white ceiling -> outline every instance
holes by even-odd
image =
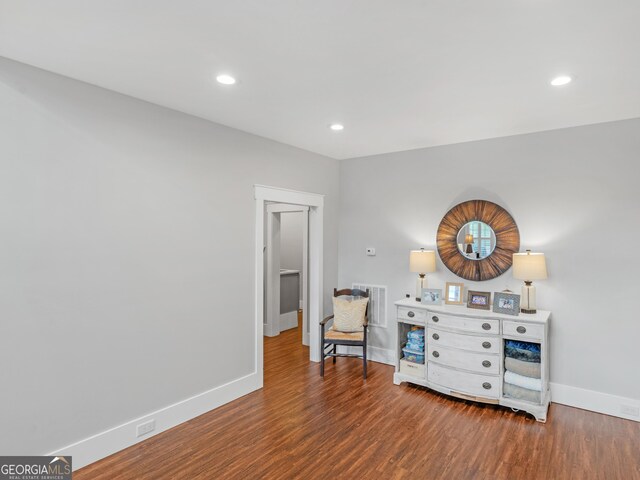
[[[636,0],[268,0],[39,0],[0,0],[0,55],[272,139],[339,159],[587,124],[640,116],[640,3]],[[240,82],[231,88],[218,85],[213,79],[220,71],[234,74]],[[575,81],[567,87],[550,87],[549,80],[561,72],[575,76]],[[344,123],[345,130],[336,134],[327,127],[332,122]]]

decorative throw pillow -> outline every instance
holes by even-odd
[[[344,297],[333,297],[333,304],[334,318],[333,329],[343,332],[353,332],[362,331],[364,322],[366,309],[369,299],[365,297]]]

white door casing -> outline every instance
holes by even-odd
[[[309,327],[310,361],[320,362],[320,323],[322,312],[321,304],[323,296],[323,217],[324,195],[297,191],[261,185],[254,185],[256,230],[255,235],[255,369],[259,376],[261,387],[263,378],[264,288],[264,250],[265,208],[266,202],[274,202],[305,206],[309,207],[309,256],[308,261],[309,313],[308,317]]]

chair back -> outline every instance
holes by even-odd
[[[337,288],[334,288],[334,297],[345,296],[362,297],[369,298],[369,291],[368,289],[365,291],[357,289],[345,289],[337,290]],[[369,301],[367,304],[365,312],[366,317],[368,314]]]

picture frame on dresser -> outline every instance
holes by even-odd
[[[421,300],[422,304],[427,305],[442,305],[442,289],[422,288]]]
[[[518,316],[520,312],[520,295],[511,293],[503,292],[495,292],[493,302],[493,311],[499,313],[516,316]]]
[[[464,289],[464,283],[446,282],[445,291],[445,295],[444,299],[446,305],[463,305],[464,303],[463,295]]]
[[[491,306],[491,292],[487,292],[475,291],[470,290],[468,293],[467,302],[467,307],[469,308],[483,310],[490,310]]]

